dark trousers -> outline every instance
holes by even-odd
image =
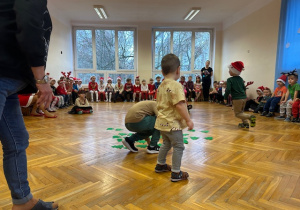
[[[187,99],[191,98],[195,98],[195,91],[191,90],[193,91],[187,91],[187,97],[186,95]]]
[[[248,111],[250,107],[252,109],[255,110],[258,106],[259,104],[256,103],[255,100],[251,100],[253,99],[249,100],[246,102],[245,109],[243,110]]]
[[[206,81],[202,83],[203,89],[204,101],[208,101],[209,99],[209,92],[211,84],[210,80],[209,82],[207,82]]]
[[[77,98],[78,98],[78,94],[77,93],[73,91],[72,94],[72,101],[74,105]]]
[[[132,91],[126,92],[128,91],[124,91],[124,94],[125,100],[129,100],[127,101],[132,100],[133,100],[133,92]],[[129,99],[128,97],[129,94]]]
[[[115,91],[114,98],[114,102],[116,102],[116,101],[119,97],[123,100],[121,101],[124,101],[124,97],[122,93],[121,95],[118,90],[116,93]]]
[[[278,106],[279,101],[280,103],[281,97],[273,97],[269,99],[266,103],[264,107],[263,111],[270,112],[275,112],[275,111]]]

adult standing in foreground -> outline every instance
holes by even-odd
[[[205,64],[205,67],[202,68],[201,71],[202,82],[203,90],[204,101],[208,101],[209,99],[209,92],[211,84],[211,78],[213,75],[213,70],[210,66],[210,62],[208,59]]]
[[[21,91],[24,93],[33,93],[39,90],[39,98],[37,102],[38,105],[43,104],[48,108],[52,99],[52,91],[49,84],[49,79],[45,73],[45,69],[52,26],[51,19],[47,7],[47,0],[6,0],[0,2],[0,33],[1,35],[0,44],[0,139],[2,144],[3,154],[3,165],[5,177],[11,193],[13,205],[11,209],[16,210],[20,209],[24,210],[31,209],[40,210],[57,209],[58,205],[52,202],[45,202],[35,199],[30,191],[29,184],[27,178],[27,164],[26,149],[29,144],[29,136],[24,124],[17,93]]]

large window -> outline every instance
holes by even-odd
[[[193,78],[196,74],[200,74],[200,70],[205,66],[205,60],[211,60],[212,56],[213,48],[213,30],[211,29],[204,30],[204,29],[199,30],[195,29],[191,30],[183,29],[182,30],[176,29],[154,29],[153,32],[153,77],[160,74],[161,68],[161,60],[164,55],[171,53],[173,53],[179,57],[181,64],[181,71],[185,71],[185,75],[193,75]]]
[[[75,44],[74,48],[75,62],[75,70],[76,76],[84,80],[82,84],[87,84],[87,78],[94,74],[96,77],[103,76],[106,81],[109,76],[120,75],[132,77],[134,78],[136,74],[137,62],[136,30],[133,28],[91,28],[87,29],[79,28],[74,28],[74,36]]]

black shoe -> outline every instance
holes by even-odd
[[[274,115],[274,113],[273,112],[269,112],[266,116],[267,117],[273,117]]]
[[[155,146],[151,147],[153,146],[148,146],[147,149],[147,153],[151,154],[155,154],[159,153],[160,147],[157,145]]]
[[[299,121],[299,119],[297,118],[293,118],[291,122],[295,123]]]
[[[155,168],[155,171],[156,173],[167,172],[171,171],[171,166],[167,164],[163,165],[161,165],[157,164]]]
[[[138,152],[138,149],[135,147],[133,142],[130,142],[128,137],[125,137],[125,138],[122,142],[124,146],[128,148],[131,152]]]
[[[300,119],[299,117],[297,123],[300,123]]]
[[[261,116],[266,116],[268,113],[265,111],[264,110],[261,114]]]
[[[189,176],[190,175],[186,172],[179,171],[181,172],[177,173],[173,172],[171,174],[171,181],[174,182],[180,181],[183,180],[187,180]]]

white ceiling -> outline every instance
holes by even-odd
[[[189,12],[192,7],[200,7],[202,8],[200,12],[190,23],[201,24],[216,24],[223,23],[225,19],[230,19],[235,14],[239,13],[246,8],[254,4],[260,4],[265,1],[266,2],[271,0],[49,0],[48,3],[55,7],[58,12],[62,14],[72,22],[78,22],[103,23],[107,22],[128,23],[156,23],[160,22],[165,23],[188,23],[182,19]],[[93,5],[103,5],[108,15],[109,19],[107,20],[100,20],[93,8]]]

